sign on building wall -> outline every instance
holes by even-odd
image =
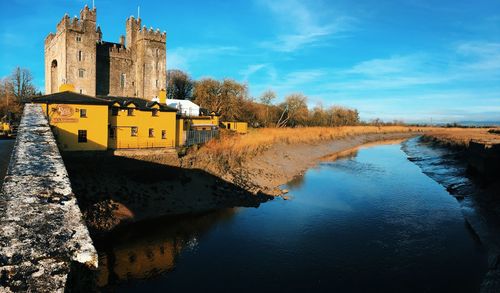
[[[55,113],[58,117],[52,117],[51,119],[51,123],[76,123],[80,120],[78,118],[74,117],[73,116],[75,112],[74,108],[68,105],[56,105],[56,108],[53,108],[53,116]]]

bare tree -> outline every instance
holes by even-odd
[[[32,75],[29,70],[24,68],[16,67],[11,75],[9,79],[10,92],[13,94],[17,101],[17,102],[21,102],[26,100],[35,94],[35,88],[32,83]]]
[[[249,100],[247,86],[230,79],[226,79],[221,82],[210,78],[206,78],[196,82],[194,89],[194,101],[202,107],[220,113],[223,119],[238,120],[242,115],[244,106]]]
[[[193,93],[194,82],[189,76],[188,74],[180,70],[168,70],[167,75],[167,98],[172,99],[192,99]]]
[[[276,96],[275,92],[271,90],[267,90],[261,95],[260,99],[261,103],[265,105],[265,107],[266,111],[264,124],[267,126],[268,126],[269,116],[269,109],[272,104],[272,102],[276,97]]]

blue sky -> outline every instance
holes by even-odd
[[[186,70],[194,78],[211,77],[219,79],[229,77],[248,84],[251,95],[257,97],[267,89],[273,89],[279,96],[277,103],[290,93],[301,92],[308,96],[311,108],[320,102],[323,106],[340,105],[358,108],[363,119],[381,118],[386,120],[429,121],[500,120],[500,2],[496,0],[439,0],[366,0],[354,1],[262,0],[150,1],[114,1],[96,0],[98,23],[102,28],[104,40],[117,42],[120,35],[125,33],[125,18],[136,13],[140,4],[143,24],[167,31],[167,67]],[[32,69],[37,87],[44,89],[43,50],[44,39],[66,12],[71,16],[76,15],[85,4],[92,5],[92,1],[40,1],[12,0],[3,3],[0,13],[0,77],[8,75],[16,65]]]

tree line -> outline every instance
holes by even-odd
[[[300,93],[291,94],[285,97],[282,103],[274,103],[277,98],[276,93],[269,89],[256,99],[249,95],[247,85],[231,79],[216,80],[211,78],[204,78],[196,81],[190,78],[185,72],[178,70],[169,70],[167,76],[167,98],[172,99],[186,99],[191,100],[202,107],[221,114],[221,119],[230,121],[234,120],[245,121],[254,127],[286,127],[309,126],[339,126],[356,125],[360,123],[358,110],[339,106],[334,106],[326,108],[319,104],[311,109],[307,106],[308,98]]]

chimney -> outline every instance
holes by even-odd
[[[161,89],[159,93],[159,102],[162,104],[166,104],[167,97],[166,96],[166,91],[163,89]]]
[[[125,38],[122,34],[120,37],[120,43],[123,47],[125,44]]]

